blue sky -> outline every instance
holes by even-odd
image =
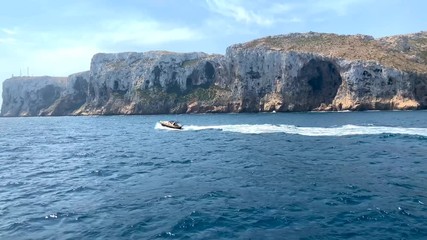
[[[52,0],[4,0],[0,9],[0,82],[12,76],[27,75],[28,68],[30,75],[68,76],[73,73],[89,70],[91,57],[97,52],[110,52],[162,50],[181,52],[199,51],[224,54],[227,46],[270,35],[312,31],[345,34],[365,34],[379,37],[423,31],[427,30],[427,1],[420,0],[234,0]]]

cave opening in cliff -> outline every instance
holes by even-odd
[[[323,80],[320,74],[319,75],[312,78],[308,80],[308,84],[312,87],[313,92],[317,92],[321,90],[322,90],[323,84]],[[320,69],[316,68],[316,72],[320,72]]]
[[[210,62],[206,62],[204,70],[205,70],[205,76],[206,76],[208,80],[213,80],[215,76],[215,70],[213,66]]]
[[[160,80],[160,76],[162,71],[161,67],[157,66],[156,65],[152,71],[153,76],[154,74],[153,86],[156,88],[161,88]]]
[[[118,90],[119,86],[119,83],[116,79],[114,82],[113,90]]]
[[[338,70],[334,63],[329,61],[319,60],[312,59],[306,64],[302,67],[299,73],[298,78],[301,83],[306,85],[305,89],[302,93],[301,97],[306,97],[308,110],[314,109],[318,107],[322,104],[331,104],[337,93],[338,89],[342,82],[342,79]]]
[[[190,76],[186,78],[186,87],[187,89],[191,88],[193,84],[192,85],[192,80]]]

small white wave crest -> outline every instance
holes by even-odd
[[[156,123],[154,128],[157,129],[162,129],[166,128],[164,127],[159,123],[158,122]]]
[[[368,126],[350,125],[346,125],[334,127],[301,127],[293,125],[283,125],[261,124],[240,124],[238,125],[214,125],[208,126],[186,125],[182,128],[185,131],[220,130],[226,132],[232,132],[248,134],[278,133],[294,134],[306,136],[337,136],[360,135],[396,134],[409,135],[427,136],[427,128],[411,128],[399,127],[377,126],[370,125]]]

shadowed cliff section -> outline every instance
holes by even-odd
[[[298,95],[302,97],[301,101],[306,100],[305,104],[302,104],[302,110],[310,110],[318,108],[324,105],[331,105],[337,93],[339,86],[341,86],[342,80],[338,70],[334,63],[327,61],[319,61],[311,60],[303,66],[298,74],[299,78],[297,81],[307,84],[307,86],[303,88],[305,91],[299,93]]]
[[[155,51],[140,53],[131,52],[110,54],[100,53],[93,57],[89,71],[71,75],[67,78],[38,77],[14,78],[6,80],[3,85],[3,95],[2,116],[84,115],[143,114],[241,112],[296,111],[379,110],[427,109],[427,36],[426,32],[375,39],[364,35],[340,35],[309,32],[268,37],[228,47],[225,55],[211,55],[199,52],[187,53],[178,53],[163,51]]]

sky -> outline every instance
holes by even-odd
[[[198,51],[223,54],[228,46],[267,36],[297,32],[319,32],[343,34],[364,34],[376,37],[413,33],[427,30],[427,1],[421,0],[119,0],[3,0],[0,10],[0,84],[6,79],[12,76],[67,76],[74,73],[89,70],[92,56],[97,53],[140,52],[155,50],[164,50],[178,52],[189,52]]]

